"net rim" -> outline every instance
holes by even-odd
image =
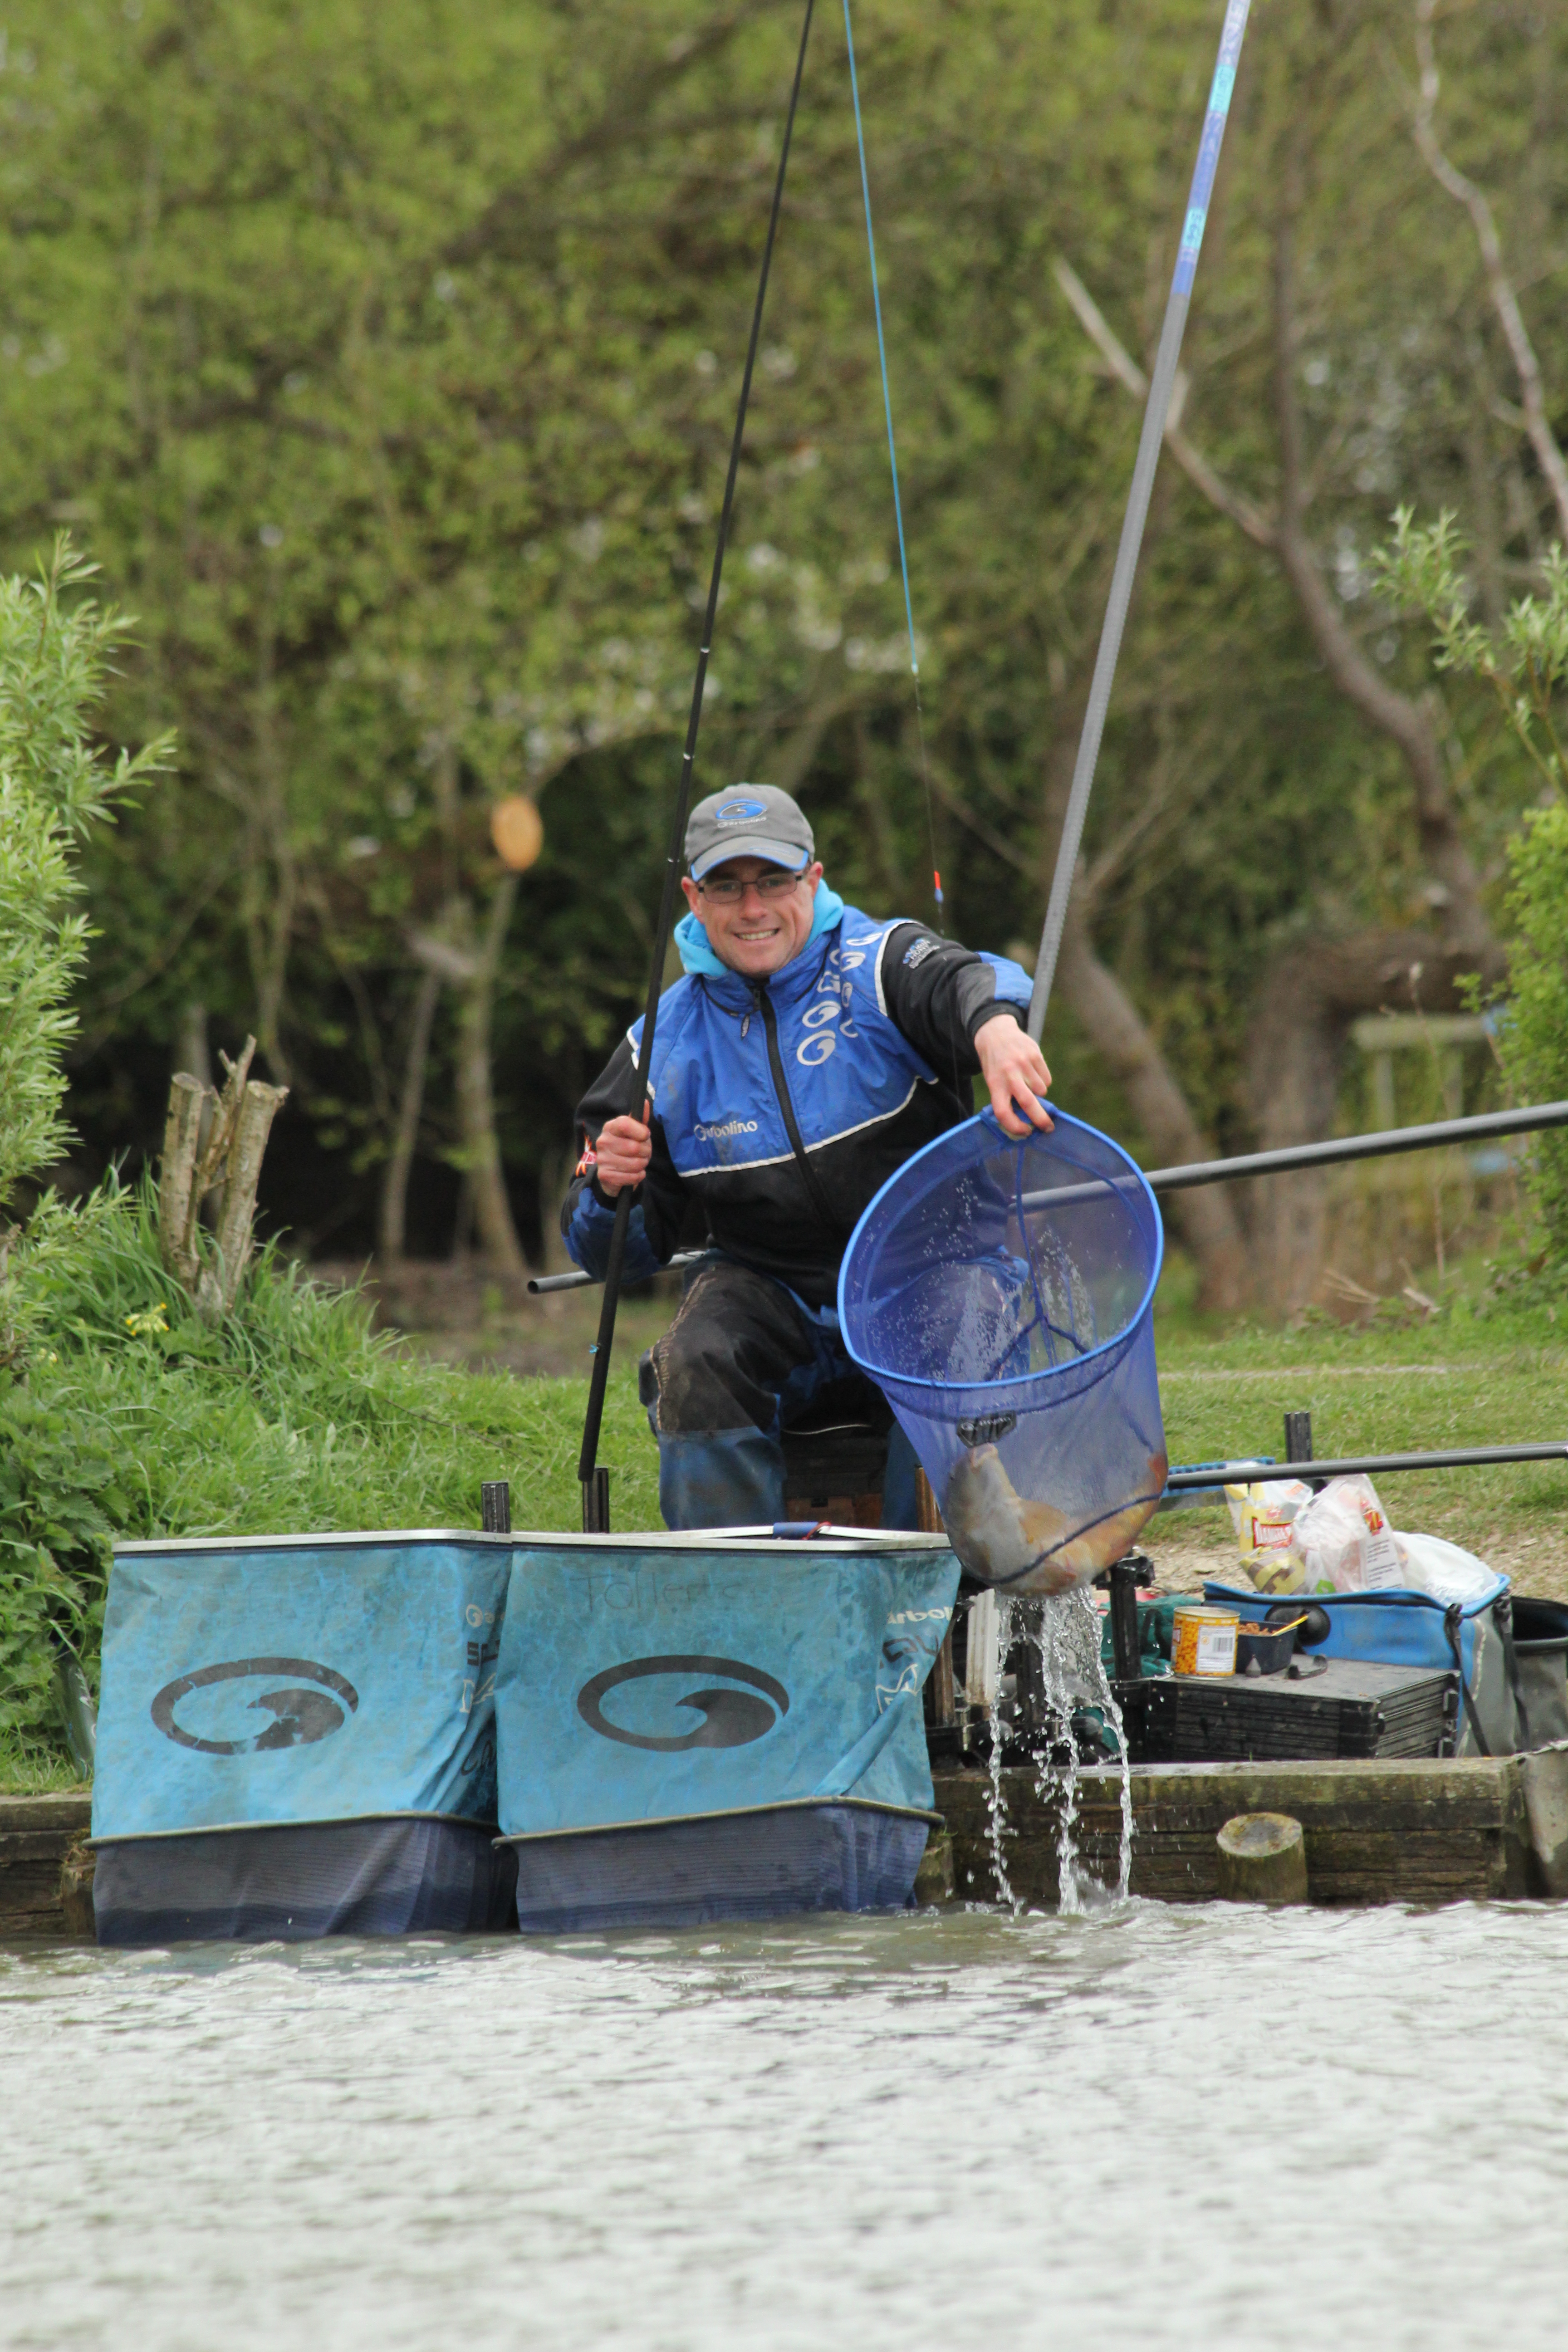
[[[1095,1360],[1120,1349],[1124,1354],[1149,1314],[1163,1268],[1165,1233],[1157,1200],[1143,1171],[1114,1138],[1052,1106],[1053,1132],[1064,1127],[1103,1146],[1120,1160],[1147,1203],[1154,1240],[1149,1279],[1137,1307],[1120,1329],[1066,1365],[1048,1367],[1019,1378],[967,1382],[933,1379],[875,1364],[860,1351],[851,1335],[847,1294],[848,1273],[863,1234],[888,1192],[907,1180],[923,1160],[952,1146],[953,1139],[970,1129],[985,1129],[1001,1147],[1017,1151],[1026,1149],[1029,1139],[1007,1136],[992,1110],[986,1109],[934,1139],[903,1163],[879,1190],[856,1223],[841,1261],[837,1296],[837,1318],[845,1349],[856,1365],[879,1385],[885,1382],[924,1394],[962,1392],[975,1396],[1050,1381],[1068,1371],[1079,1373]],[[1099,1179],[1110,1186],[1114,1179]],[[1116,1369],[1107,1362],[1104,1372]]]

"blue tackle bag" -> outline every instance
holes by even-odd
[[[95,1903],[100,1942],[129,1945],[202,1937],[298,1939],[334,1933],[384,1934],[510,1924],[510,1864],[492,1848],[497,1821],[493,1685],[511,1549],[507,1537],[437,1533],[145,1542],[118,1547],[108,1594],[94,1795]]]
[[[645,1538],[521,1536],[516,1542],[496,1688],[501,1830],[516,1859],[518,1924],[529,1931],[681,1925],[810,1910],[900,1906],[907,1903],[933,1818],[921,1691],[952,1619],[958,1564],[942,1538],[850,1533],[809,1542],[711,1532]]]
[[[1512,1629],[1509,1580],[1499,1574],[1491,1588],[1447,1603],[1418,1591],[1383,1590],[1280,1597],[1208,1581],[1205,1598],[1236,1610],[1246,1622],[1259,1619],[1271,1611],[1321,1609],[1330,1622],[1327,1636],[1310,1646],[1310,1654],[1450,1672],[1456,1676],[1458,1704],[1448,1753],[1488,1756],[1515,1753],[1531,1745]]]

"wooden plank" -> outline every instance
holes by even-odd
[[[1210,1899],[1215,1888],[1215,1833],[1236,1813],[1265,1811],[1289,1813],[1303,1823],[1312,1901],[1356,1904],[1513,1896],[1528,1892],[1529,1832],[1517,1759],[1466,1759],[1133,1767],[1131,1777],[1134,1830],[1131,1886],[1135,1894],[1168,1900]],[[1015,1895],[1026,1903],[1055,1904],[1058,1892],[1059,1798],[1053,1785],[1043,1797],[1031,1769],[1013,1768],[1003,1772],[1002,1860]],[[936,1775],[936,1801],[952,1832],[955,1891],[967,1899],[995,1900],[988,1774],[970,1769]],[[1121,1841],[1120,1776],[1097,1769],[1080,1774],[1073,1851],[1092,1874],[1109,1882],[1117,1871]]]
[[[79,1898],[74,1903],[70,1923],[62,1900],[62,1877],[75,1849],[79,1849],[90,1828],[90,1792],[26,1797],[0,1795],[0,1940],[81,1934],[82,1909]],[[73,1863],[72,1875],[79,1880],[82,1865]]]

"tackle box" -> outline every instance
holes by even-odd
[[[1291,1680],[1287,1673],[1260,1676],[1171,1676],[1117,1685],[1132,1762],[1145,1763],[1438,1756],[1452,1752],[1458,1709],[1458,1676],[1451,1673],[1348,1659],[1330,1659],[1306,1679]]]

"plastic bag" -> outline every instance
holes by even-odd
[[[1401,1559],[1401,1585],[1425,1593],[1447,1606],[1455,1602],[1466,1604],[1486,1598],[1497,1584],[1497,1572],[1476,1556],[1445,1539],[1424,1534],[1395,1531],[1394,1539]]]
[[[1311,1488],[1300,1480],[1280,1480],[1226,1486],[1225,1490],[1238,1543],[1242,1564],[1257,1591],[1288,1596],[1304,1589],[1306,1574],[1305,1563],[1295,1545],[1295,1523],[1301,1510],[1313,1500]]]
[[[1307,1569],[1303,1590],[1348,1591],[1397,1589],[1404,1580],[1404,1570],[1394,1537],[1370,1478],[1363,1475],[1332,1477],[1299,1514],[1293,1528],[1293,1542]]]

